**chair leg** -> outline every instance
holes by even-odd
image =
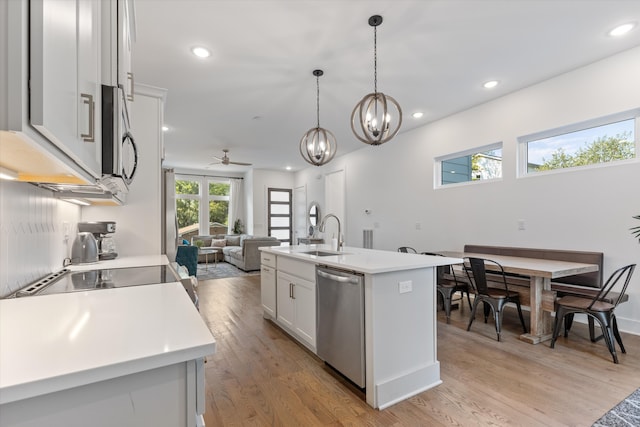
[[[494,308],[494,315],[495,325],[497,336],[497,340],[499,343],[501,334],[502,314],[503,310],[502,309],[504,306],[500,308]]]
[[[564,323],[564,338],[568,337],[568,333],[572,325],[573,320],[574,316],[574,313],[569,313],[565,316]]]
[[[617,324],[617,320],[615,314],[612,314],[612,326],[614,335],[621,349],[621,353],[626,353],[626,351],[622,342],[621,336],[620,336]]]
[[[485,300],[483,309],[484,315],[484,322],[487,323],[489,314],[491,310],[491,306]]]
[[[474,301],[474,302],[471,313],[469,322],[467,327],[467,331],[469,331],[472,324],[474,320],[476,313],[478,304],[480,303],[480,300],[477,296]]]
[[[516,304],[520,320],[523,327],[524,334],[525,333],[527,333],[527,331],[520,303],[518,301]]]
[[[565,315],[565,311],[564,311],[561,306],[556,312],[556,314],[553,331],[552,338],[550,345],[550,348],[554,348],[555,344],[561,328]],[[566,319],[565,321],[565,334],[566,332]]]
[[[614,335],[611,324],[612,322],[608,313],[598,313],[593,318],[598,321],[602,329],[605,341],[608,348],[612,356],[614,363],[617,364],[619,363],[615,347],[615,340]]]
[[[470,309],[471,309],[472,306],[470,298],[470,294],[469,291],[466,291],[467,299]]]
[[[450,322],[451,302],[452,296],[452,292],[448,291],[445,295],[443,292],[443,304],[445,312],[446,318],[446,323],[449,324]]]

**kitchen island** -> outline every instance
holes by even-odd
[[[364,278],[365,381],[366,401],[371,407],[383,409],[441,383],[436,341],[436,266],[462,262],[457,258],[439,257],[348,247],[339,252],[331,251],[330,245],[299,245],[286,247],[262,247],[261,289],[264,317],[271,319],[310,350],[316,353],[316,293],[315,266],[321,265],[362,274]]]
[[[204,410],[204,357],[215,352],[215,341],[180,282],[96,290],[0,300],[0,426],[147,426],[197,426]],[[128,267],[167,264],[165,256],[115,260],[74,267],[78,269]]]

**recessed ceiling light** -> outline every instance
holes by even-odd
[[[206,58],[210,56],[211,54],[209,50],[203,47],[198,47],[200,46],[192,48],[192,53],[197,56],[201,58]]]
[[[483,87],[488,89],[496,87],[498,85],[498,81],[496,80],[491,80],[493,81],[488,81],[483,84]]]
[[[286,170],[290,170],[293,168],[290,166],[286,166],[285,170],[286,168]]]
[[[424,114],[421,112],[416,112],[412,114],[412,117],[416,119],[418,119],[422,117],[423,117]]]
[[[166,126],[162,126],[162,130],[163,132],[167,132],[169,129],[170,128]]]
[[[635,23],[625,23],[627,24],[620,25],[611,30],[609,33],[610,36],[618,37],[628,33],[629,32],[635,27]]]

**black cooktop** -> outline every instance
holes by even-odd
[[[29,285],[15,293],[15,297],[20,297],[82,291],[154,284],[180,281],[172,268],[166,265],[153,266],[122,268],[102,269],[74,272],[65,270],[55,273]]]

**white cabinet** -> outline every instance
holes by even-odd
[[[263,316],[266,318],[276,319],[276,309],[277,305],[276,296],[276,256],[274,255],[261,252],[261,302],[263,309]]]
[[[102,45],[103,53],[103,65],[102,70],[104,83],[111,86],[120,86],[124,89],[127,109],[131,111],[131,103],[134,99],[134,77],[132,67],[132,47],[135,40],[135,21],[133,0],[104,0],[102,4],[103,24],[104,28]]]
[[[287,329],[294,333],[297,338],[306,345],[315,351],[316,343],[316,310],[315,283],[278,270],[277,275],[277,322]]]
[[[265,317],[276,318],[276,274],[274,268],[262,265],[261,268],[261,301]]]
[[[30,8],[30,123],[63,152],[95,177],[101,177],[101,129],[100,96],[101,92],[100,37],[100,0],[31,0]]]

